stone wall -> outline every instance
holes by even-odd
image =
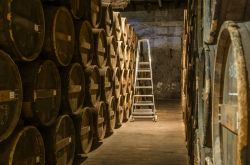
[[[180,73],[181,51],[181,41],[183,26],[183,7],[176,8],[172,5],[162,9],[156,8],[150,11],[142,10],[131,11],[123,12],[121,16],[125,16],[128,18],[128,22],[133,25],[140,39],[141,38],[149,38],[151,46],[152,64],[153,70],[154,92],[156,100],[171,99],[180,99]]]

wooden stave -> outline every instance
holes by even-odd
[[[39,23],[34,25],[34,31],[37,31],[38,37],[37,41],[32,41],[32,43],[38,43],[35,47],[36,51],[31,52],[31,55],[26,54],[27,52],[26,53],[22,52],[24,50],[20,50],[21,48],[16,45],[16,37],[13,31],[14,30],[8,30],[13,28],[11,28],[12,22],[13,24],[12,18],[7,17],[8,13],[12,12],[11,8],[14,2],[15,1],[6,0],[2,2],[3,18],[3,23],[9,27],[5,29],[1,29],[1,33],[0,44],[2,49],[11,55],[12,59],[16,61],[32,61],[36,59],[39,55],[42,50],[45,34],[45,27],[44,12],[40,0],[31,1],[37,4],[31,7],[38,6],[40,7],[35,11],[40,13]]]
[[[97,142],[101,142],[104,138],[106,134],[108,124],[107,117],[107,111],[105,102],[101,101],[98,102],[97,101],[92,112],[93,115],[94,137],[95,138]]]
[[[112,96],[113,91],[114,89],[112,81],[112,72],[111,68],[107,66],[108,67],[100,68],[99,70],[101,78],[101,86],[102,90],[101,88],[102,94],[101,94],[102,96],[101,97],[103,101],[107,102]]]
[[[102,10],[103,14],[102,15],[101,28],[105,29],[106,34],[108,37],[112,36],[113,26],[113,10],[111,5],[110,4],[105,6],[105,5],[102,4]]]
[[[45,61],[37,61],[23,65],[20,65],[19,69],[22,80],[24,94],[23,95],[22,117],[27,121],[43,126],[49,126],[56,120],[57,114],[58,116],[61,100],[61,81],[59,72],[56,67],[56,66],[53,61],[47,60]],[[51,106],[49,107],[53,107],[54,111],[51,111],[51,116],[49,120],[47,121],[41,121],[41,114],[36,114],[39,112],[37,109],[39,106],[36,105],[37,96],[37,94],[34,94],[34,90],[37,93],[37,87],[40,82],[37,79],[39,78],[38,73],[39,72],[40,74],[43,66],[51,66],[51,70],[50,70],[53,75],[54,81],[54,88],[56,89],[49,89],[53,91],[46,90],[52,95],[48,97],[52,97],[57,99],[52,101],[55,102],[55,107]]]
[[[117,98],[117,106],[116,121],[116,128],[118,128],[122,126],[123,119],[124,113],[124,97],[125,96],[121,95]]]
[[[83,106],[85,97],[85,79],[83,67],[78,63],[72,63],[71,65],[65,68],[61,69],[60,73],[61,73],[62,94],[61,109],[65,114],[75,115],[79,113],[80,113],[81,110]],[[73,79],[71,79],[72,74],[74,74],[74,71],[76,75],[76,72],[80,73],[78,78],[82,79],[81,80],[77,79],[77,84],[73,84],[71,85],[80,86],[80,91],[76,91],[78,92],[77,107],[74,106],[71,99],[70,96],[69,89],[70,91],[70,85],[69,87],[70,82],[73,82]]]
[[[21,77],[19,72],[18,68],[14,62],[9,56],[9,55],[1,50],[0,51],[0,57],[2,62],[6,61],[10,67],[12,66],[12,71],[15,75],[16,79],[14,84],[16,85],[14,92],[14,99],[18,99],[17,100],[16,108],[12,108],[15,109],[13,117],[9,124],[7,124],[3,121],[5,119],[1,119],[2,126],[6,124],[7,126],[6,129],[1,128],[3,129],[0,130],[4,130],[4,131],[0,133],[0,142],[6,139],[11,135],[15,128],[18,122],[19,118],[21,114],[22,103],[23,99],[23,93]],[[3,73],[7,73],[6,69]],[[1,89],[3,86],[4,85],[1,85]],[[4,103],[0,103],[3,105],[4,105]],[[3,112],[2,108],[1,111],[2,112]],[[5,124],[3,124],[4,122]],[[8,118],[9,120],[9,117]]]
[[[85,93],[86,98],[85,101],[85,105],[90,106],[96,105],[94,104],[99,101],[101,97],[101,89],[100,84],[101,80],[99,70],[97,66],[96,65],[92,65],[84,69],[85,74],[86,90],[86,95]],[[98,86],[96,90],[95,94],[91,94],[91,85],[96,85]],[[89,78],[94,79],[95,82],[91,82]]]
[[[50,127],[45,130],[42,131],[44,139],[45,149],[45,153],[46,163],[51,164],[59,164],[63,162],[67,164],[72,164],[74,160],[75,152],[75,130],[73,120],[67,115],[63,115],[58,117],[55,123]],[[66,161],[64,153],[62,156],[62,149],[66,155]],[[68,131],[66,134],[65,127],[67,128],[68,126]],[[58,157],[56,156],[61,155]],[[60,139],[60,141],[57,140]],[[62,143],[63,140],[63,145]]]
[[[76,148],[75,153],[76,151],[76,157],[81,157],[82,154],[86,154],[90,152],[93,142],[93,133],[94,129],[93,122],[93,117],[91,112],[94,110],[92,110],[93,108],[91,107],[84,107],[81,111],[81,113],[72,117],[74,122],[74,124],[76,131]],[[87,133],[87,141],[85,141],[82,139]],[[82,134],[82,130],[86,131],[84,132]],[[86,132],[87,127],[88,129]],[[83,134],[85,135],[82,135]],[[86,137],[85,138],[86,140]]]
[[[44,165],[45,163],[45,151],[44,144],[42,136],[38,130],[38,129],[33,126],[27,126],[25,127],[16,129],[12,135],[7,140],[2,143],[1,144],[1,148],[0,152],[1,156],[0,159],[0,163],[4,165],[21,163],[20,161],[20,157],[16,158],[16,155],[18,151],[17,149],[19,149],[19,154],[17,154],[23,158],[21,159],[25,158],[22,163],[26,163],[30,164],[36,162],[39,164]],[[25,143],[25,148],[23,144],[20,147],[21,139],[26,140],[26,141],[22,142]],[[34,154],[31,158],[27,159],[27,156],[31,154],[31,153]],[[29,138],[24,139],[24,136],[28,136]],[[26,142],[30,142],[33,144],[26,144]],[[35,146],[39,149],[35,149],[34,145]],[[35,150],[31,151],[32,148]],[[34,146],[31,148],[29,146]],[[20,155],[20,154],[24,154],[25,155]]]
[[[103,67],[106,66],[107,62],[107,55],[108,57],[107,50],[107,43],[105,31],[102,29],[92,29],[93,34],[94,36],[94,40],[95,54],[94,59],[95,63],[93,63],[99,66],[99,67]]]
[[[62,66],[68,66],[70,63],[73,57],[75,49],[75,33],[74,24],[70,13],[67,8],[63,7],[57,7],[51,6],[45,8],[45,17],[46,21],[45,36],[45,41],[42,54],[44,57],[53,60],[57,65]],[[56,28],[60,26],[57,25],[58,19],[60,19],[60,15],[58,14],[63,14],[67,15],[67,25],[70,30],[66,32],[71,34],[64,34],[64,32],[60,32],[56,31]],[[68,48],[69,53],[65,50],[61,50],[59,53],[58,47],[63,48],[61,47],[65,47],[65,42],[67,42]],[[60,44],[63,39],[64,45]],[[61,55],[60,55],[63,51],[64,53],[65,54]],[[63,59],[62,56],[67,58]],[[57,41],[60,40],[60,42]]]

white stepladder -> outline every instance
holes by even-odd
[[[133,104],[132,109],[131,120],[129,121],[133,121],[137,118],[149,118],[153,119],[153,121],[157,122],[157,117],[156,113],[154,97],[153,90],[153,81],[152,72],[151,59],[150,44],[148,39],[142,39],[138,41],[138,43],[136,61],[135,79],[134,84],[134,89]]]

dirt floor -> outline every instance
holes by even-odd
[[[156,104],[158,118],[158,122],[153,122],[150,120],[142,121],[128,122],[121,127],[122,128],[117,129],[113,135],[105,139],[101,145],[96,149],[88,154],[88,158],[80,165],[187,165],[187,152],[185,144],[184,127],[182,117],[182,113],[179,101],[161,101]]]

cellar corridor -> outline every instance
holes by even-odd
[[[144,121],[146,120],[140,121],[136,120],[135,122],[128,122],[119,129],[110,137],[105,139],[102,145],[95,150],[89,153],[87,159],[80,165],[131,165],[129,164],[138,165],[165,165],[163,164],[172,165],[186,165],[188,157],[185,143],[184,128],[182,117],[182,113],[180,103],[177,101],[157,101],[156,104],[158,118],[158,122]]]

